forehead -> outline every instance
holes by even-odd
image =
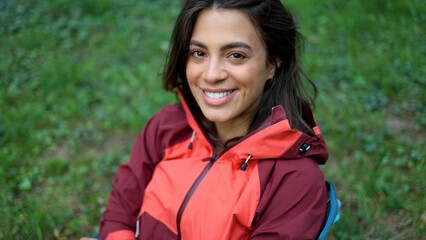
[[[191,40],[195,40],[200,41],[206,44],[226,44],[230,42],[241,41],[246,42],[253,47],[262,46],[262,41],[263,42],[257,29],[247,14],[239,10],[233,9],[213,9],[209,8],[202,11],[196,21],[191,38]]]

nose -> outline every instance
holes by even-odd
[[[224,80],[226,79],[228,75],[226,70],[224,69],[223,64],[220,59],[221,58],[210,58],[206,63],[206,67],[204,71],[203,70],[202,78],[207,81],[211,83]]]

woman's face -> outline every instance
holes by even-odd
[[[187,80],[191,91],[206,118],[216,123],[221,122],[245,123],[250,120],[262,98],[265,82],[274,76],[274,67],[266,63],[266,50],[260,35],[248,16],[241,11],[228,9],[207,9],[201,12],[195,24],[189,47],[190,51],[186,69]]]

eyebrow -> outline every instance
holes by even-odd
[[[252,49],[253,48],[249,45],[243,42],[234,42],[227,44],[221,47],[220,50],[222,51],[234,48],[245,48],[251,51]],[[190,45],[194,45],[205,49],[208,49],[208,47],[204,44],[200,42],[195,40],[191,40],[190,43]]]

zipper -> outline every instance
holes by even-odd
[[[177,216],[177,227],[178,235],[176,239],[181,240],[181,227],[180,229],[181,219],[184,211],[187,205],[193,194],[201,182],[202,181],[218,158],[216,154],[214,154],[211,158],[210,162],[204,169],[200,175],[196,180],[187,193],[179,209]]]
[[[140,229],[141,217],[137,220],[136,229],[135,236],[135,240],[138,240],[140,233]]]

